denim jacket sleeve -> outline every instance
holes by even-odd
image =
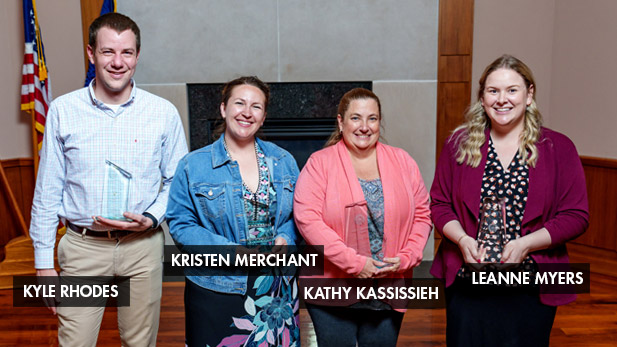
[[[282,206],[281,211],[280,220],[278,223],[277,233],[276,237],[281,237],[285,239],[288,245],[295,245],[298,237],[298,231],[294,221],[292,207],[293,203],[292,199],[296,181],[299,174],[299,170],[296,162],[291,155],[285,155],[281,161],[284,168],[283,175],[289,177],[289,182],[282,187],[283,190],[288,190],[288,192],[284,192],[287,198],[289,196],[290,201]]]
[[[188,167],[190,160],[186,157],[179,162],[170,190],[167,211],[167,220],[169,225],[170,233],[175,242],[182,251],[183,246],[200,245],[236,245],[225,237],[216,233],[215,227],[210,219],[206,218],[200,218],[195,200],[193,198],[190,189],[190,180]]]

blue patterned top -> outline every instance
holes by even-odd
[[[249,245],[273,245],[275,236],[273,230],[274,220],[276,213],[276,193],[270,181],[270,177],[267,164],[265,160],[265,155],[259,145],[255,141],[255,148],[257,159],[259,174],[259,183],[256,191],[254,194],[243,181],[243,197],[248,226],[247,236]]]
[[[372,257],[377,260],[382,260],[384,256],[382,246],[383,246],[384,224],[384,201],[382,183],[378,177],[377,179],[367,180],[359,179],[368,207],[368,223],[369,237]]]

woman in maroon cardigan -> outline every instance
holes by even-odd
[[[557,307],[575,300],[575,294],[540,294],[539,287],[477,286],[472,281],[472,267],[485,262],[515,264],[522,271],[536,272],[547,264],[568,263],[568,258],[565,243],[583,233],[588,225],[588,204],[583,168],[574,145],[566,136],[541,126],[542,118],[535,102],[536,85],[530,69],[515,57],[503,55],[486,68],[479,81],[478,100],[469,107],[466,116],[466,123],[459,127],[446,143],[440,157],[431,191],[431,211],[435,227],[444,237],[435,257],[431,273],[446,282],[447,330],[446,335],[448,346],[547,346]],[[505,201],[503,225],[505,245],[492,250],[492,254],[487,261],[487,250],[477,241],[481,204],[490,201]]]

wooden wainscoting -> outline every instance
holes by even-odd
[[[18,209],[21,213],[25,225],[21,228],[20,221],[14,212],[11,200],[6,188],[1,189],[0,200],[0,288],[12,288],[12,275],[29,275],[34,273],[34,254],[31,240],[25,235],[30,222],[30,215],[35,183],[33,159],[19,159],[2,160],[2,167]]]
[[[617,160],[613,159],[581,156],[586,178],[586,183],[588,194],[590,218],[589,227],[585,234],[567,244],[572,262],[591,263],[591,272],[617,277],[617,268],[613,265],[617,263]],[[435,232],[435,252],[440,241],[439,234]]]
[[[33,159],[29,158],[19,158],[15,159],[2,160],[2,164],[10,186],[26,224],[29,226],[30,220],[31,206],[34,193],[34,184],[35,184]],[[0,250],[1,255],[4,251],[4,247],[11,240],[19,236],[23,236],[17,224],[17,220],[11,210],[7,192],[3,191],[0,194]]]
[[[582,161],[585,173],[588,194],[590,215],[590,222],[588,231],[576,240],[576,242],[585,245],[617,252],[617,160],[613,159],[599,158],[580,156]]]
[[[589,227],[587,232],[570,243],[569,248],[571,257],[573,262],[587,262],[591,264],[591,271],[617,277],[617,269],[614,265],[617,261],[617,160],[613,159],[581,156],[586,178],[590,214]]]

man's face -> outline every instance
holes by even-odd
[[[88,46],[87,50],[90,62],[94,64],[96,72],[95,85],[95,94],[97,98],[103,102],[111,104],[120,104],[128,100],[131,92],[131,78],[133,77],[138,60],[139,54],[136,47],[136,38],[134,33],[130,30],[126,30],[120,33],[108,27],[104,27],[99,29],[97,37],[96,47]]]

